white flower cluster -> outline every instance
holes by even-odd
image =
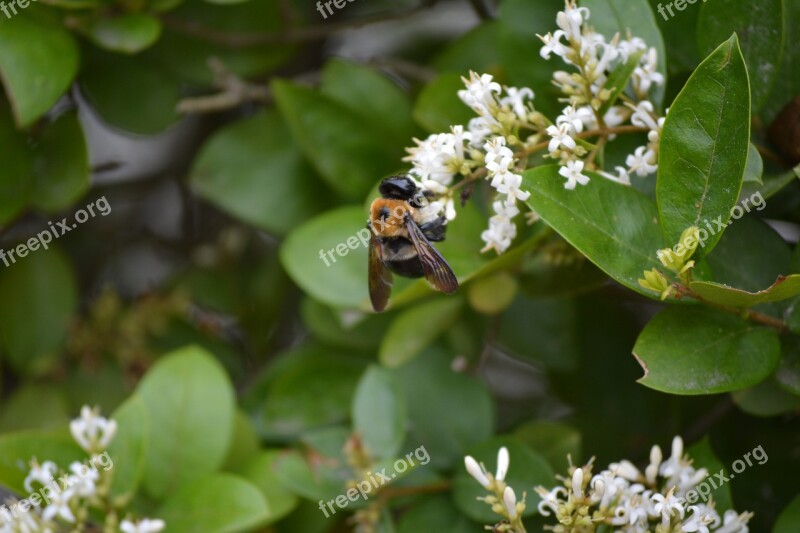
[[[0,533],[54,533],[60,531],[82,531],[89,517],[89,508],[103,509],[104,498],[108,495],[111,475],[106,473],[113,464],[106,450],[115,436],[117,427],[116,422],[100,416],[99,408],[84,406],[81,410],[81,416],[70,423],[70,430],[75,441],[87,452],[94,455],[91,462],[94,468],[80,462],[73,462],[65,472],[51,460],[40,463],[34,458],[30,464],[30,469],[24,481],[24,489],[32,494],[28,499],[21,501],[10,501],[0,508]],[[137,522],[125,518],[119,525],[121,533],[158,533],[166,526],[162,520],[144,520]],[[98,469],[95,461],[104,456],[103,469]]]
[[[614,531],[637,532],[664,531],[734,533],[748,533],[747,523],[753,514],[728,510],[721,517],[717,512],[713,501],[693,503],[699,499],[695,487],[708,476],[707,469],[695,469],[688,457],[684,455],[682,438],[675,437],[672,444],[672,455],[664,461],[661,449],[655,445],[651,450],[649,464],[642,473],[628,460],[610,464],[608,468],[592,477],[592,463],[580,468],[572,468],[571,477],[563,478],[564,484],[548,490],[543,487],[535,488],[541,499],[537,508],[542,516],[554,516],[563,527],[561,531],[583,531],[603,524],[615,527]]]
[[[478,462],[471,456],[465,456],[465,465],[467,472],[487,490],[495,493],[495,496],[487,496],[482,500],[492,506],[494,510],[503,516],[510,522],[509,527],[513,528],[513,524],[520,520],[526,507],[524,494],[521,501],[517,501],[514,489],[504,483],[505,477],[509,467],[510,459],[509,453],[506,447],[501,447],[498,452],[497,461],[497,469],[494,475],[487,471],[484,465]],[[505,531],[512,531],[506,527]]]
[[[656,171],[659,140],[664,119],[658,116],[652,103],[647,98],[652,87],[664,84],[664,76],[656,70],[658,60],[657,51],[635,36],[623,39],[617,34],[609,42],[586,24],[590,14],[588,8],[576,6],[574,0],[565,0],[565,10],[558,13],[556,21],[559,30],[540,37],[544,44],[540,54],[548,59],[553,53],[578,70],[572,73],[560,71],[554,72],[554,83],[561,91],[567,104],[553,122],[533,107],[534,93],[531,88],[502,86],[489,74],[471,73],[457,96],[478,115],[466,125],[451,126],[451,132],[434,134],[423,140],[414,139],[416,146],[407,149],[408,155],[403,160],[412,163],[410,174],[420,185],[438,197],[432,209],[444,214],[448,222],[456,217],[454,194],[464,184],[483,178],[489,180],[496,193],[488,229],[482,233],[483,251],[494,250],[499,254],[508,250],[518,231],[514,219],[520,212],[517,201],[526,201],[531,193],[522,190],[522,172],[527,168],[528,158],[535,151],[547,149],[548,156],[558,161],[567,190],[588,184],[591,178],[584,171],[593,170],[610,179],[625,184],[630,184],[630,172],[642,176]],[[623,130],[627,132],[649,132],[649,142],[627,157],[626,167],[616,167],[616,177],[597,167],[595,160],[605,144]],[[609,74],[628,65],[633,71],[627,88],[608,87]],[[536,213],[528,212],[530,223],[536,220]],[[599,138],[594,145],[585,139]]]

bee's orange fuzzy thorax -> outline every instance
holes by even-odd
[[[410,213],[413,217],[414,209],[405,201],[401,200],[387,199],[380,198],[373,201],[370,211],[370,220],[374,229],[378,234],[386,237],[401,236],[405,234],[405,215]]]

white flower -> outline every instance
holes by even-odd
[[[634,172],[639,176],[646,176],[657,171],[657,160],[655,152],[651,149],[644,146],[640,146],[635,150],[634,154],[628,155],[626,159],[626,164],[629,168],[630,172]]]
[[[126,519],[120,524],[120,528],[123,533],[157,533],[163,530],[165,526],[165,521],[158,519],[143,519],[135,523],[130,520]]]
[[[605,84],[605,78],[604,74],[606,70],[609,70],[609,66],[619,55],[618,50],[610,44],[602,43],[599,47],[604,51],[597,62],[592,61],[593,65],[592,69],[592,73],[599,80],[598,86]]]
[[[662,524],[666,526],[669,524],[673,515],[679,515],[680,518],[683,519],[685,512],[682,500],[674,496],[674,487],[665,495],[658,493],[651,496],[651,501],[653,504],[653,509],[656,515],[661,515]]]
[[[402,159],[411,162],[413,166],[409,173],[421,180],[424,187],[438,193],[443,192],[452,182],[455,174],[462,165],[464,152],[463,141],[471,138],[471,133],[466,133],[461,130],[455,130],[459,134],[449,133],[432,134],[424,140],[413,139],[417,146],[410,148],[405,148],[409,155]],[[439,185],[431,186],[429,182],[434,182]]]
[[[649,100],[643,100],[635,106],[630,106],[630,108],[634,110],[630,120],[632,124],[639,127],[645,127],[654,130],[658,130],[659,128],[658,124],[653,117],[654,106]]]
[[[493,248],[499,254],[504,253],[510,246],[512,241],[516,236],[517,231],[516,226],[509,218],[497,215],[491,218],[489,222],[489,229],[482,232],[481,237],[487,245],[480,252],[485,252]]]
[[[493,208],[497,216],[502,217],[506,219],[512,219],[517,216],[520,212],[519,208],[517,208],[515,204],[508,204],[504,202],[496,201],[493,204]],[[500,457],[498,457],[498,471],[500,467]],[[506,448],[501,448],[502,450]]]
[[[603,120],[608,128],[621,125],[627,120],[630,115],[630,112],[626,106],[612,106],[603,117]],[[612,140],[617,136],[613,135],[608,137]]]
[[[91,408],[87,406],[82,406],[80,417],[71,421],[70,426],[70,430],[73,437],[83,449],[90,453],[96,453],[104,450],[108,447],[116,432],[117,426],[115,421],[106,419],[100,415],[99,407]]]
[[[572,491],[576,499],[583,499],[583,491],[582,487],[583,481],[583,472],[582,468],[576,468],[573,474],[572,479]]]
[[[494,133],[493,126],[500,126],[495,120],[490,117],[475,117],[469,121],[468,128],[472,139],[469,145],[476,148],[482,146],[484,139]]]
[[[498,136],[485,143],[484,148],[486,152],[485,163],[490,175],[500,174],[508,172],[514,162],[514,155],[511,149],[506,146],[506,138]]]
[[[510,107],[521,121],[527,120],[528,110],[525,103],[525,99],[534,99],[534,93],[531,89],[526,87],[522,88],[510,87],[506,87],[505,90],[507,95],[500,100],[501,105]]]
[[[630,185],[630,177],[627,170],[624,167],[618,166],[615,169],[618,175],[616,176],[604,171],[598,171],[599,174],[612,181],[622,184],[626,185]]]
[[[709,533],[710,527],[715,528],[719,525],[721,521],[719,516],[714,509],[703,504],[689,506],[687,510],[687,514],[692,513],[681,526],[681,531],[691,533],[695,532],[702,533]]]
[[[471,70],[469,80],[462,77],[462,81],[466,84],[466,90],[462,90],[458,91],[458,95],[461,100],[481,116],[492,115],[498,104],[495,95],[500,93],[502,89],[499,83],[493,81],[493,76],[489,74],[485,74],[479,75]]]
[[[568,47],[561,43],[561,38],[565,36],[565,31],[558,30],[543,36],[538,36],[543,43],[540,53],[541,57],[549,61],[551,53],[563,58],[565,61],[570,62],[565,58],[569,51]]]
[[[664,82],[664,76],[656,70],[657,66],[657,50],[651,47],[642,57],[639,66],[635,69],[632,77],[638,93],[645,96],[653,85],[662,85]]]
[[[724,513],[723,520],[723,525],[714,532],[717,533],[748,533],[749,529],[746,524],[754,514],[746,512],[739,514],[733,510],[728,510]]]
[[[517,517],[516,502],[516,497],[513,489],[508,485],[503,492],[503,500],[510,519],[514,521]]]
[[[530,192],[521,190],[520,186],[522,182],[522,175],[506,172],[503,176],[503,182],[496,187],[496,190],[501,193],[507,195],[507,204],[513,204],[517,200],[526,201],[530,196]]]
[[[24,481],[25,490],[29,492],[34,492],[33,482],[39,483],[43,486],[46,486],[54,480],[54,475],[57,473],[58,469],[55,463],[51,461],[46,461],[41,465],[34,459],[31,463],[31,469]]]
[[[447,199],[444,209],[445,217],[447,221],[453,221],[456,217],[456,213],[454,200],[452,197]]]
[[[464,151],[464,141],[470,142],[472,138],[472,133],[464,131],[464,127],[460,125],[455,126],[451,126],[451,130],[452,134],[456,160],[460,162],[464,160],[465,156]]]
[[[97,471],[79,462],[73,462],[70,466],[70,471],[74,473],[68,479],[68,485],[78,496],[85,497],[92,497],[96,492],[96,482],[100,479]]]
[[[590,15],[589,9],[585,7],[576,7],[575,3],[571,2],[566,6],[564,10],[557,13],[556,23],[570,40],[581,40],[581,27],[584,21],[588,19]]]
[[[497,469],[495,479],[500,481],[504,480],[509,466],[509,453],[506,447],[504,446],[499,449],[498,453],[497,462]]]
[[[564,185],[565,189],[574,190],[577,184],[585,185],[589,183],[590,178],[582,173],[584,166],[584,161],[568,161],[565,167],[561,167],[559,170],[559,174],[567,179],[567,181]]]
[[[567,498],[567,490],[562,486],[558,486],[549,491],[548,491],[542,487],[537,487],[534,489],[540,497],[540,501],[537,507],[539,513],[543,516],[550,516],[551,513],[558,513],[558,508],[562,503],[560,497]]]
[[[571,126],[568,124],[562,124],[558,126],[550,126],[546,129],[546,133],[552,137],[551,141],[549,142],[548,149],[551,154],[556,154],[560,147],[562,146],[569,150],[574,150],[576,146],[576,141],[570,136]]]
[[[654,445],[651,449],[650,456],[650,463],[645,470],[645,477],[648,483],[652,485],[654,484],[659,471],[659,467],[663,459],[662,451],[658,445]]]
[[[564,108],[561,115],[556,118],[556,124],[559,126],[565,124],[569,125],[574,132],[579,133],[583,131],[586,122],[594,119],[593,113],[591,111],[588,107],[581,107],[577,109],[571,105]]]
[[[477,462],[473,457],[468,455],[464,459],[467,472],[483,486],[484,488],[488,488],[490,482],[487,476],[483,467],[477,463]]]
[[[638,37],[634,37],[631,39],[625,39],[620,41],[617,47],[620,57],[623,62],[627,62],[629,56],[647,48],[647,46],[644,40]]]
[[[70,506],[70,504],[75,494],[71,488],[63,491],[54,493],[50,495],[50,502],[45,508],[42,513],[42,518],[46,521],[50,521],[58,517],[69,523],[75,523],[75,517]]]

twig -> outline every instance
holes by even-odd
[[[439,0],[423,0],[420,4],[408,10],[377,14],[368,16],[355,20],[348,20],[336,23],[332,22],[300,28],[290,28],[278,33],[231,33],[215,29],[197,22],[175,17],[171,15],[162,15],[161,19],[166,27],[175,31],[213,43],[231,48],[243,48],[279,44],[299,43],[324,39],[336,33],[370,24],[403,18],[413,15],[434,5]]]
[[[177,111],[182,114],[199,113],[211,113],[230,109],[247,102],[256,102],[268,103],[273,99],[269,87],[246,82],[233,73],[217,58],[211,57],[209,61],[209,67],[214,74],[214,85],[222,91],[212,95],[182,99],[177,105]]]
[[[787,332],[788,326],[783,320],[755,311],[748,309],[742,309],[719,304],[706,299],[682,284],[675,283],[674,286],[680,295],[690,297],[708,306],[713,307],[722,311],[739,316],[745,319],[762,324],[777,330],[780,333]]]

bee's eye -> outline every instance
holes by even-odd
[[[386,219],[391,215],[390,210],[386,207],[382,207],[379,212],[379,214],[380,218],[385,220]]]

